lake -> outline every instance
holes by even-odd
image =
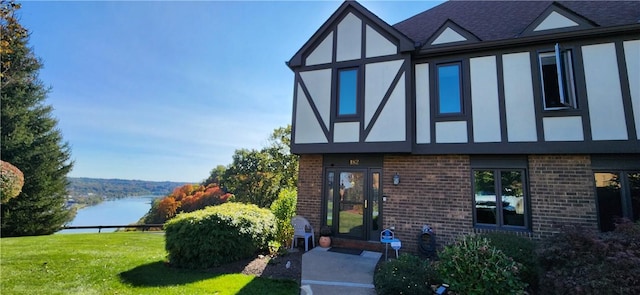
[[[118,225],[128,225],[136,222],[148,212],[154,199],[160,196],[140,196],[138,197],[128,197],[119,199],[107,200],[97,205],[85,207],[79,210],[76,216],[69,226]],[[57,233],[77,233],[90,232],[97,233],[99,229],[75,229],[73,230],[62,230]],[[117,229],[102,229],[101,232],[113,232]]]

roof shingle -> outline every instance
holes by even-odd
[[[484,41],[500,40],[516,38],[550,6],[555,2],[552,1],[449,1],[416,15],[393,26],[415,42],[419,42],[423,44],[449,19],[464,28]],[[603,27],[634,24],[640,22],[640,1],[557,1],[558,4],[589,20],[598,26]]]

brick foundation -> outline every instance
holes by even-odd
[[[469,155],[385,155],[383,165],[383,195],[387,197],[382,210],[384,228],[395,228],[396,237],[402,240],[402,252],[419,253],[418,239],[423,225],[429,225],[434,230],[438,247],[453,242],[459,235],[471,233],[483,233],[495,230],[473,228],[473,199],[470,159]],[[591,228],[597,228],[597,215],[593,176],[590,155],[529,155],[527,169],[531,216],[531,231],[510,232],[516,235],[537,239],[547,237],[559,231],[563,225],[580,225]],[[308,218],[318,234],[321,222],[323,171],[323,155],[301,155],[299,172],[297,213]],[[334,238],[334,246],[353,247],[377,251],[385,248],[380,243]],[[399,186],[393,185],[392,178],[397,172],[401,179]]]

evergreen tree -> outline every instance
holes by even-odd
[[[1,0],[0,5],[0,57],[1,69],[0,73],[1,145],[0,155],[2,160],[12,163],[24,173],[24,184],[21,194],[1,206],[1,236],[18,236],[52,234],[73,217],[73,212],[65,207],[67,181],[66,176],[72,167],[70,160],[70,148],[63,140],[60,131],[56,128],[57,122],[52,116],[52,107],[44,103],[49,90],[39,79],[38,74],[42,64],[28,46],[29,35],[27,29],[21,26],[16,17],[16,12],[20,7],[19,3]]]

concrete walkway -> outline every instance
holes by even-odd
[[[372,295],[376,294],[373,283],[373,278],[375,267],[382,254],[377,252],[363,251],[362,255],[357,255],[329,252],[327,248],[316,247],[303,254],[302,259],[301,288],[301,294],[306,295],[328,295],[341,294]]]

